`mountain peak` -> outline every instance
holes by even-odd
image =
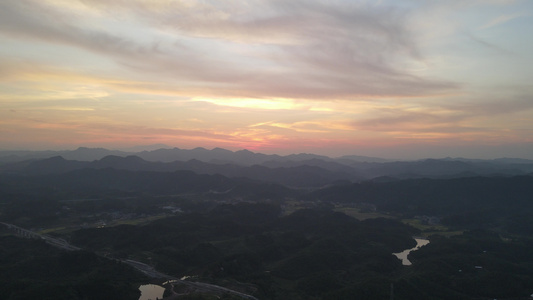
[[[247,149],[241,149],[243,150],[239,150],[234,153],[247,153],[252,154],[255,152],[250,151]]]

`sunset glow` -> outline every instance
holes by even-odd
[[[458,156],[476,158],[512,157],[533,158],[533,2],[526,0],[402,1],[282,1],[264,0],[242,1],[201,1],[3,0],[0,7],[0,149],[72,149],[82,146],[122,149],[136,145],[162,144],[182,148],[203,147],[285,154],[307,152],[334,156],[351,154],[397,158],[412,158]]]

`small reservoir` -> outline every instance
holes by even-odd
[[[145,285],[141,285],[139,288],[140,292],[141,290],[141,295],[139,299],[140,300],[151,300],[162,299],[164,294],[165,288],[162,287],[158,285],[151,284],[147,284]]]
[[[405,250],[399,253],[392,253],[401,260],[403,265],[410,265],[413,264],[409,261],[407,257],[411,251],[414,251],[425,245],[429,244],[430,241],[426,239],[420,238],[415,238],[415,240],[417,244],[415,247]]]

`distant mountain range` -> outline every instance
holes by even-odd
[[[194,159],[206,162],[222,164],[229,163],[248,166],[272,161],[277,162],[298,161],[316,159],[327,161],[337,160],[351,162],[384,162],[389,161],[381,158],[351,155],[333,159],[326,156],[302,153],[298,154],[293,154],[285,156],[256,153],[246,150],[232,151],[220,148],[215,148],[211,150],[199,147],[194,149],[164,148],[148,151],[131,152],[115,150],[110,150],[102,148],[92,148],[80,147],[76,150],[54,151],[0,151],[0,163],[16,162],[33,159],[42,159],[56,156],[60,156],[68,160],[89,161],[98,160],[110,155],[123,157],[135,155],[147,161],[162,162],[185,161]]]
[[[504,176],[525,175],[533,172],[533,160],[506,158],[491,160],[473,160],[461,158],[428,159],[415,161],[389,161],[377,158],[360,156],[347,156],[335,158],[311,154],[296,154],[284,156],[255,153],[247,150],[233,151],[217,148],[210,150],[199,148],[188,150],[173,148],[133,153],[96,148],[79,148],[72,151],[6,151],[0,152],[0,173],[35,175],[60,174],[83,169],[114,169],[119,170],[161,172],[191,171],[197,174],[220,175],[231,178],[244,178],[293,187],[320,187],[348,182],[357,182],[370,179],[386,181],[409,178],[446,178],[484,176]]]

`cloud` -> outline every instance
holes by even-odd
[[[492,91],[493,95],[484,95],[470,98],[454,104],[455,103],[444,104],[444,106],[458,111],[459,110],[467,112],[473,116],[484,116],[491,117],[501,115],[512,115],[518,113],[522,113],[533,112],[533,96],[529,93],[525,93],[526,89],[521,90],[517,87],[510,87],[507,89],[500,87],[501,91],[497,92]]]
[[[500,53],[510,55],[508,54],[513,54],[512,52],[502,47],[492,43],[490,43],[470,33],[466,33],[466,36],[475,42],[495,51]]]
[[[521,17],[528,16],[531,14],[521,12],[520,13],[508,14],[501,15],[493,19],[487,23],[480,27],[480,29],[488,29],[497,26],[502,25],[510,21]]]
[[[441,95],[459,89],[460,85],[450,81],[416,76],[395,66],[399,61],[422,60],[423,56],[406,21],[409,11],[392,6],[386,7],[338,2],[325,4],[319,1],[238,1],[228,2],[210,1],[188,4],[170,1],[111,1],[89,0],[81,2],[91,14],[84,16],[80,8],[74,13],[53,2],[25,0],[18,1],[8,0],[0,3],[0,31],[4,34],[79,48],[111,58],[123,69],[138,74],[125,76],[140,78],[146,82],[165,82],[182,90],[204,90],[209,95],[255,97],[277,97],[331,99],[355,99],[366,96],[422,96]],[[120,21],[133,27],[127,34],[119,27]],[[95,26],[99,21],[116,25],[116,27]]]
[[[457,99],[453,102],[427,104],[423,106],[417,105],[415,101],[401,105],[386,107],[376,106],[369,114],[373,117],[362,117],[351,122],[351,126],[356,130],[383,133],[395,138],[421,138],[425,139],[431,137],[437,139],[447,138],[481,140],[489,140],[496,139],[503,140],[511,138],[516,141],[529,139],[531,132],[529,124],[533,113],[533,100],[529,94],[512,95],[503,92],[499,95],[483,96]]]
[[[93,51],[104,53],[117,52],[123,55],[131,51],[130,49],[135,48],[134,43],[118,36],[92,29],[83,29],[75,25],[77,21],[70,16],[63,14],[55,7],[48,6],[43,3],[24,0],[18,1],[7,0],[0,3],[0,29],[2,33],[17,37],[22,37],[36,39],[52,43],[57,43],[80,47]]]
[[[449,125],[456,124],[465,118],[464,114],[450,113],[444,113],[424,111],[411,111],[408,109],[395,108],[393,109],[382,109],[376,113],[377,116],[370,118],[353,122],[354,128],[362,130],[381,131],[411,130],[416,131],[427,128],[441,127],[444,125]]]

